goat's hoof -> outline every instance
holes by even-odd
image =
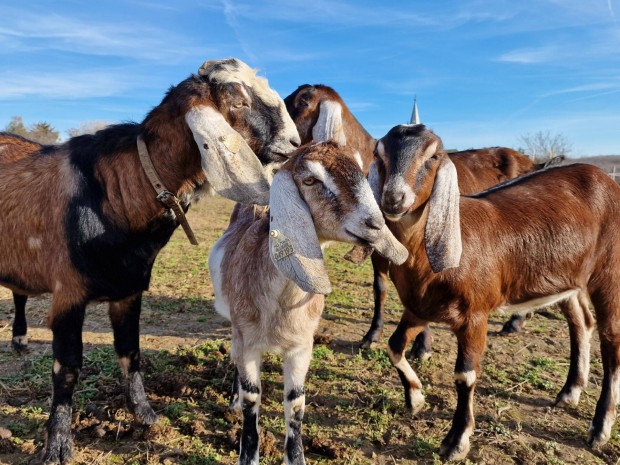
[[[569,390],[560,392],[552,404],[552,408],[559,408],[576,407],[578,404],[580,399],[581,389],[571,389]]]
[[[60,464],[65,465],[71,463],[73,458],[72,445],[72,441],[71,437],[60,437],[56,436],[55,438],[49,439],[44,451],[44,454],[42,460],[43,465],[53,465]]]
[[[369,339],[365,338],[359,343],[358,348],[359,350],[370,349],[373,345],[376,342]]]
[[[418,349],[414,347],[411,351],[411,356],[415,362],[422,363],[428,360],[432,357],[432,351],[425,349]]]
[[[447,437],[442,444],[440,448],[439,453],[440,457],[447,461],[460,461],[464,460],[467,456],[470,449],[469,439],[463,440],[458,443],[454,445],[446,444],[446,442],[450,443]]]
[[[148,426],[153,425],[157,420],[157,415],[148,403],[144,402],[137,405],[133,408],[132,412],[135,420],[138,424]]]
[[[13,337],[12,342],[12,346],[15,351],[20,354],[25,353],[28,351],[28,339],[27,335],[22,335],[24,336],[17,336]]]
[[[413,416],[417,415],[424,407],[425,403],[425,398],[420,390],[411,390],[409,395],[409,399],[407,399],[407,408],[411,414]]]
[[[601,431],[597,432],[591,431],[589,433],[587,442],[590,447],[595,450],[599,450],[608,442],[610,438],[610,434]]]

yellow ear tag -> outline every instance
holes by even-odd
[[[285,236],[277,230],[271,230],[270,235],[272,239],[271,242],[271,253],[273,257],[276,261],[279,261],[290,255],[294,253],[292,243],[289,238]]]
[[[241,147],[242,142],[242,138],[239,134],[231,133],[232,134],[223,135],[219,138],[222,142],[229,151],[234,154],[238,153]]]

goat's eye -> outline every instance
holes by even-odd
[[[246,107],[250,106],[245,102],[243,101],[239,101],[232,104],[232,107],[236,109],[239,109],[245,106]]]
[[[318,181],[316,178],[312,177],[308,177],[302,181],[304,185],[309,186],[316,184]]]
[[[435,153],[434,155],[429,158],[432,160],[436,160],[438,159],[438,155]]]

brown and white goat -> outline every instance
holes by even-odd
[[[589,165],[574,165],[539,171],[472,196],[460,196],[454,163],[444,151],[440,138],[422,125],[402,125],[392,129],[377,144],[377,160],[371,169],[371,183],[394,235],[408,248],[410,255],[403,265],[390,267],[389,273],[405,309],[397,328],[389,341],[389,356],[403,383],[407,406],[415,412],[423,408],[422,384],[405,358],[405,347],[432,321],[448,325],[456,335],[458,347],[455,375],[457,405],[451,429],[442,442],[440,453],[453,460],[465,457],[469,449],[469,438],[474,429],[473,400],[474,387],[481,370],[480,360],[485,348],[489,313],[497,308],[558,302],[570,326],[571,346],[571,365],[567,381],[557,397],[557,403],[576,402],[587,378],[589,342],[593,320],[581,310],[590,297],[595,309],[601,343],[604,374],[601,393],[591,425],[588,442],[595,447],[608,441],[615,417],[620,385],[620,328],[618,324],[620,309],[620,187],[599,169]]]
[[[114,345],[123,375],[127,404],[138,422],[150,424],[157,418],[146,398],[140,373],[139,326],[142,293],[148,289],[154,259],[179,224],[179,219],[159,201],[139,159],[137,145],[140,136],[146,144],[155,169],[166,188],[179,199],[184,210],[204,191],[212,189],[233,200],[250,203],[268,203],[269,175],[299,143],[299,138],[282,100],[253,70],[238,59],[205,62],[199,71],[168,91],[162,102],[149,113],[142,123],[112,125],[94,134],[75,137],[61,145],[49,146],[0,167],[0,284],[21,295],[53,294],[48,323],[53,333],[53,395],[43,462],[48,463],[68,463],[72,457],[71,422],[72,395],[82,366],[82,326],[87,303],[91,301],[110,301],[109,312],[114,334]]]
[[[257,215],[252,207],[236,206],[227,230],[214,246],[208,260],[216,298],[215,309],[232,322],[232,356],[238,370],[238,399],[243,415],[243,425],[239,465],[258,465],[258,411],[260,403],[260,361],[263,351],[276,351],[282,353],[284,361],[284,408],[286,421],[285,464],[304,465],[301,429],[305,405],[304,384],[312,354],[313,339],[324,305],[324,295],[332,291],[323,260],[322,249],[332,240],[374,247],[376,251],[395,263],[403,263],[408,253],[389,231],[364,175],[352,158],[352,149],[327,142],[300,148],[275,176],[271,187],[269,212]]]
[[[313,85],[303,84],[284,99],[287,109],[296,125],[301,138],[302,143],[326,141],[332,139],[342,144],[347,144],[355,149],[354,156],[366,175],[374,158],[373,152],[377,141],[368,133],[354,116],[338,93],[333,88],[323,85]],[[536,164],[527,156],[510,148],[497,147],[470,150],[453,153],[449,155],[455,166],[458,174],[460,192],[464,194],[479,192],[496,184],[542,168],[543,164]],[[374,313],[371,326],[361,342],[361,347],[369,347],[380,340],[383,330],[385,301],[387,296],[388,270],[389,264],[379,256],[371,256],[373,268]],[[413,352],[416,358],[430,357],[431,345],[430,329],[428,328],[416,338],[413,348]],[[367,257],[368,252],[358,247],[353,249],[347,256],[357,263]],[[526,312],[522,314],[515,314],[510,323],[510,328],[517,330],[522,327]]]

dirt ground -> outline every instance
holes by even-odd
[[[190,212],[189,219],[202,245],[193,248],[179,230],[158,258],[151,287],[144,300],[141,335],[146,394],[161,418],[152,428],[139,428],[125,411],[105,304],[89,306],[84,331],[85,356],[83,373],[74,399],[75,462],[79,464],[180,464],[191,465],[236,464],[240,418],[227,409],[232,373],[228,360],[230,326],[213,311],[213,293],[207,269],[208,250],[227,225],[232,202],[217,198],[205,200]],[[341,258],[348,249],[342,244],[329,249],[327,263],[335,292],[328,298],[306,387],[307,410],[303,429],[307,464],[441,464],[437,454],[442,437],[447,433],[456,401],[452,375],[457,343],[447,328],[434,327],[434,355],[416,369],[425,387],[426,407],[415,419],[404,409],[401,385],[385,354],[385,341],[397,323],[401,309],[391,289],[388,301],[388,314],[384,341],[373,349],[359,352],[356,346],[369,325],[372,304],[371,269],[369,262],[357,267]],[[587,447],[585,440],[602,378],[598,337],[594,336],[590,384],[577,408],[553,409],[549,405],[563,384],[568,370],[568,327],[558,312],[552,309],[543,316],[536,316],[528,323],[525,333],[508,336],[497,335],[506,316],[493,314],[489,327],[488,348],[483,361],[484,371],[477,387],[475,405],[476,427],[467,464],[620,464],[620,436],[615,426],[609,444],[596,453]],[[0,438],[0,462],[4,464],[38,464],[51,393],[51,333],[45,326],[49,297],[31,298],[28,303],[30,350],[24,355],[15,354],[10,347],[13,307],[10,292],[0,288]],[[268,354],[264,357],[261,415],[261,463],[273,465],[282,463],[284,424],[282,402],[281,357]]]

